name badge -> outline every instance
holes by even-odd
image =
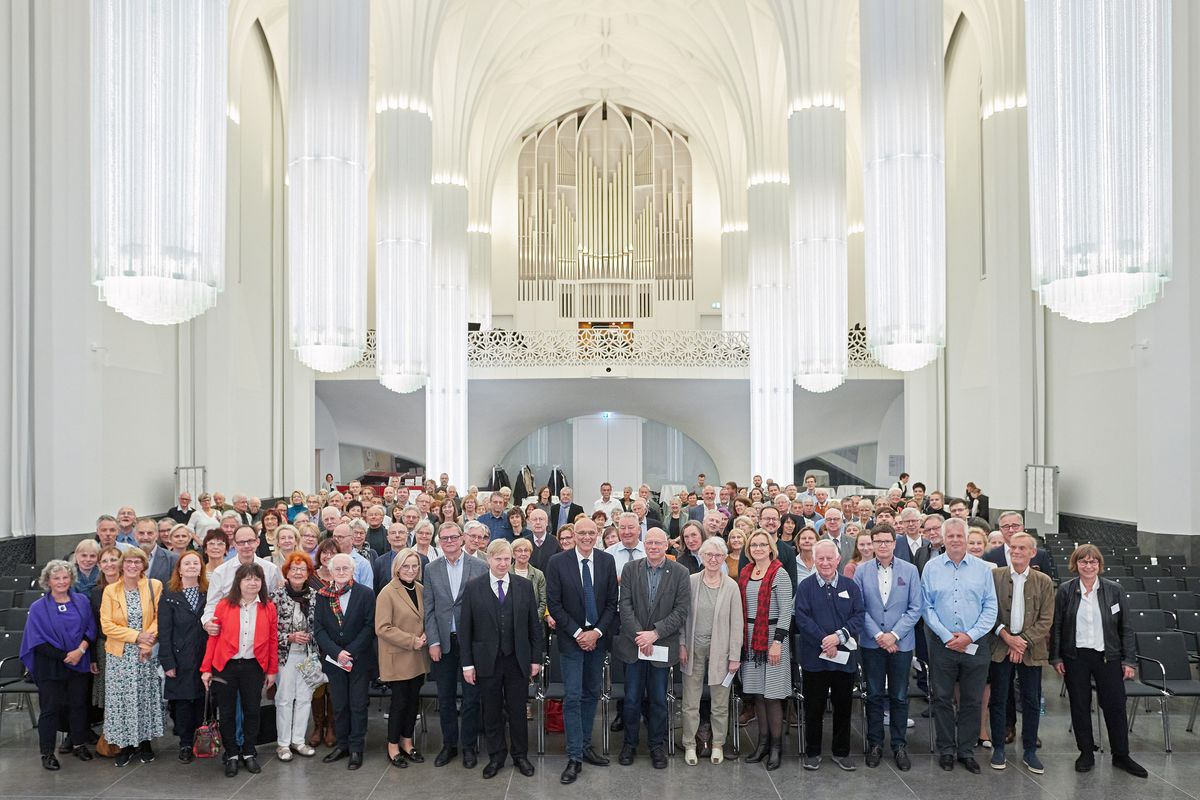
[[[1117,614],[1120,610],[1120,604],[1118,603],[1112,605],[1110,610],[1113,615]]]
[[[838,593],[838,597],[844,599],[849,599],[849,592],[844,590]]]

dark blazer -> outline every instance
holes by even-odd
[[[153,563],[148,566],[147,577],[160,581],[165,587],[169,581],[178,555],[172,551],[157,545],[154,550]]]
[[[201,616],[205,610],[206,597],[204,592],[200,592],[198,610],[193,611],[187,601],[183,592],[164,591],[159,599],[158,612],[159,638],[159,661],[164,671],[175,669],[177,674],[174,678],[166,677],[164,685],[164,698],[168,700],[189,700],[204,697],[204,689],[200,679],[200,666],[209,637],[202,627]]]
[[[551,508],[548,531],[556,534],[560,526],[558,521],[561,507],[561,503],[556,503]],[[567,522],[573,522],[579,514],[585,513],[582,506],[576,503],[571,503],[568,509]]]
[[[1031,566],[1049,576],[1053,576],[1051,559],[1048,551],[1039,547],[1031,561]],[[1003,545],[989,549],[984,555],[983,559],[999,567],[1009,566]]]
[[[911,564],[914,563],[914,557],[907,536],[897,531],[895,535],[895,544],[893,554],[895,558],[905,561]],[[922,540],[922,545],[927,544]]]
[[[554,555],[545,571],[547,586],[547,602],[550,615],[555,621],[559,632],[558,641],[561,650],[577,652],[581,650],[573,638],[575,631],[582,628],[585,618],[582,581],[576,553],[574,549]],[[600,630],[602,635],[597,645],[598,650],[606,649],[619,631],[618,586],[614,557],[598,549],[593,549],[591,556],[592,577],[598,617],[594,627]]]
[[[1099,601],[1104,639],[1104,656],[1106,661],[1119,660],[1123,665],[1136,666],[1135,636],[1132,626],[1126,624],[1124,591],[1118,583],[1100,577]],[[1076,618],[1081,598],[1079,578],[1070,578],[1058,587],[1055,599],[1054,621],[1050,637],[1049,659],[1051,663],[1061,662],[1064,657],[1074,658],[1076,654]]]
[[[531,539],[533,550],[530,560],[530,564],[543,572],[547,572],[547,566],[552,557],[562,551],[561,547],[556,537],[552,534],[547,532],[542,545],[538,546],[535,539]]]
[[[499,602],[491,587],[491,572],[486,573],[469,581],[463,591],[462,613],[458,630],[461,647],[461,667],[474,667],[477,678],[494,676],[500,645]],[[531,581],[509,572],[509,587],[505,602],[513,604],[514,624],[514,655],[523,672],[528,675],[532,664],[540,663],[544,654],[542,625],[538,615],[538,602]]]
[[[977,498],[973,499],[968,495],[964,495],[964,500],[968,506],[969,511],[974,503],[976,504],[974,513],[970,516],[976,516],[990,522],[989,516],[990,508],[988,495],[980,494]]]
[[[350,599],[343,615],[344,623],[339,625],[330,603],[331,599],[318,594],[314,599],[314,636],[320,652],[323,669],[328,675],[341,668],[324,660],[325,655],[335,659],[342,650],[348,651],[354,660],[354,670],[365,666],[371,669],[375,661],[375,645],[374,622],[376,599],[373,589],[355,582],[350,591]]]
[[[644,558],[626,563],[622,571],[621,582],[622,590],[618,601],[620,613],[620,632],[613,645],[614,655],[624,663],[635,663],[638,659],[638,649],[634,641],[638,632],[653,629],[659,634],[656,645],[668,647],[668,667],[678,663],[678,648],[690,609],[690,575],[686,567],[668,559],[662,565],[662,572],[653,607],[650,602],[648,578],[649,562]]]
[[[913,554],[912,562],[918,569],[919,574],[923,574],[923,570],[929,560],[941,553],[941,548],[936,553],[929,542],[925,540],[916,553]]]

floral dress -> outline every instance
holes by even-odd
[[[162,688],[158,673],[158,658],[152,657],[144,662],[140,660],[138,644],[126,643],[120,657],[108,653],[106,661],[104,735],[109,743],[122,747],[131,747],[163,735]],[[128,628],[142,630],[143,618],[140,592],[136,591],[125,591],[128,621]]]

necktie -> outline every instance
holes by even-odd
[[[582,560],[582,579],[586,624],[592,625],[597,621],[598,616],[593,582],[589,566],[589,559],[586,558]]]
[[[633,548],[626,548],[626,551],[629,555],[629,560],[634,560],[637,551]]]
[[[497,580],[497,590],[499,602],[503,603],[505,599],[505,595],[503,583],[503,580]]]

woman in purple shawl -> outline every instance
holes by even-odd
[[[40,715],[38,725],[42,766],[49,770],[58,770],[60,765],[55,755],[55,743],[59,718],[64,709],[68,718],[74,755],[86,762],[94,757],[87,747],[89,677],[92,670],[92,660],[89,652],[97,637],[97,628],[88,597],[70,590],[77,577],[73,565],[61,560],[50,560],[42,571],[38,584],[47,592],[31,605],[19,655],[39,691]]]

